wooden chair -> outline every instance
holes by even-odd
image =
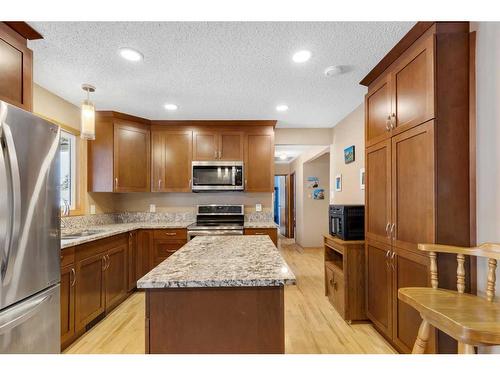
[[[423,320],[419,328],[418,335],[412,351],[413,354],[421,354],[425,352],[430,332],[432,326],[446,333],[458,341],[458,354],[475,354],[475,347],[485,345],[500,345],[500,304],[494,302],[497,260],[500,259],[500,244],[487,243],[477,247],[466,248],[434,244],[419,244],[418,248],[429,253],[430,265],[431,288],[415,287],[398,289],[398,298],[416,309],[420,314]],[[488,268],[486,298],[464,293],[465,287],[465,271],[464,264],[466,255],[484,257],[488,258]],[[457,291],[438,289],[437,252],[457,254]]]

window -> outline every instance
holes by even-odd
[[[76,210],[76,192],[77,188],[76,173],[76,136],[61,129],[60,144],[60,180],[61,192],[60,190],[61,207],[69,206],[71,210]]]

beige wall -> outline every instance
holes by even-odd
[[[290,173],[295,173],[295,180],[296,200],[295,204],[296,220],[296,229],[295,234],[296,242],[303,247],[320,246],[322,242],[322,229],[313,230],[313,232],[306,233],[307,224],[305,223],[306,217],[307,206],[311,203],[309,199],[304,199],[305,181],[306,176],[304,172],[304,166],[307,162],[315,159],[326,153],[329,149],[329,146],[312,146],[309,150],[298,157],[290,164]],[[306,165],[306,172],[314,173]],[[327,213],[325,213],[325,219],[327,219]],[[310,241],[313,237],[314,241]]]
[[[275,175],[285,175],[290,173],[290,163],[275,163]]]
[[[80,110],[78,107],[38,85],[34,83],[33,92],[33,112],[39,115],[55,122],[67,128],[72,129],[74,133],[79,134],[80,124]],[[87,173],[87,142],[77,137],[79,159],[77,175],[79,180],[80,209],[80,213],[84,214],[90,212],[89,208],[91,204],[96,205],[96,213],[109,212],[114,212],[114,208],[113,195],[109,193],[86,193]]]
[[[481,22],[472,24],[472,29],[477,31],[476,67],[477,113],[477,174],[476,178],[477,198],[477,243],[492,242],[500,242],[500,105],[500,72],[498,68],[500,64],[500,22]],[[484,295],[486,289],[487,271],[487,264],[485,258],[478,258],[478,293]],[[480,349],[485,352],[492,352],[500,354],[500,347]],[[500,279],[500,272],[497,268],[497,279]],[[500,295],[499,288],[497,288],[497,299]]]
[[[333,204],[364,204],[364,190],[360,190],[359,178],[360,168],[365,168],[364,141],[364,105],[362,104],[341,121],[333,128],[332,141],[330,156],[330,202]],[[345,165],[344,158],[344,149],[352,145],[355,145],[355,161]],[[334,188],[335,175],[342,174],[342,192],[336,192]]]
[[[327,145],[331,143],[332,132],[332,128],[314,128],[292,129],[279,129],[275,129],[275,144],[278,145]],[[307,134],[307,138],[304,137],[304,134]]]

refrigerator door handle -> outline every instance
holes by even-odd
[[[52,297],[52,294],[43,296],[25,306],[21,306],[16,312],[17,309],[4,313],[5,317],[0,314],[0,336],[7,332],[12,330],[16,327],[29,319],[34,315],[35,315],[45,302],[49,301]]]
[[[10,238],[5,250],[4,259],[1,265],[1,278],[4,285],[9,283],[12,272],[13,264],[17,255],[21,217],[21,205],[20,198],[21,190],[19,167],[12,134],[9,126],[4,122],[2,125],[2,132],[5,142],[11,179],[12,209],[11,217]]]

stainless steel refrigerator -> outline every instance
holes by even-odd
[[[59,127],[23,110],[0,101],[0,353],[59,353],[60,347],[60,223],[59,198]]]

